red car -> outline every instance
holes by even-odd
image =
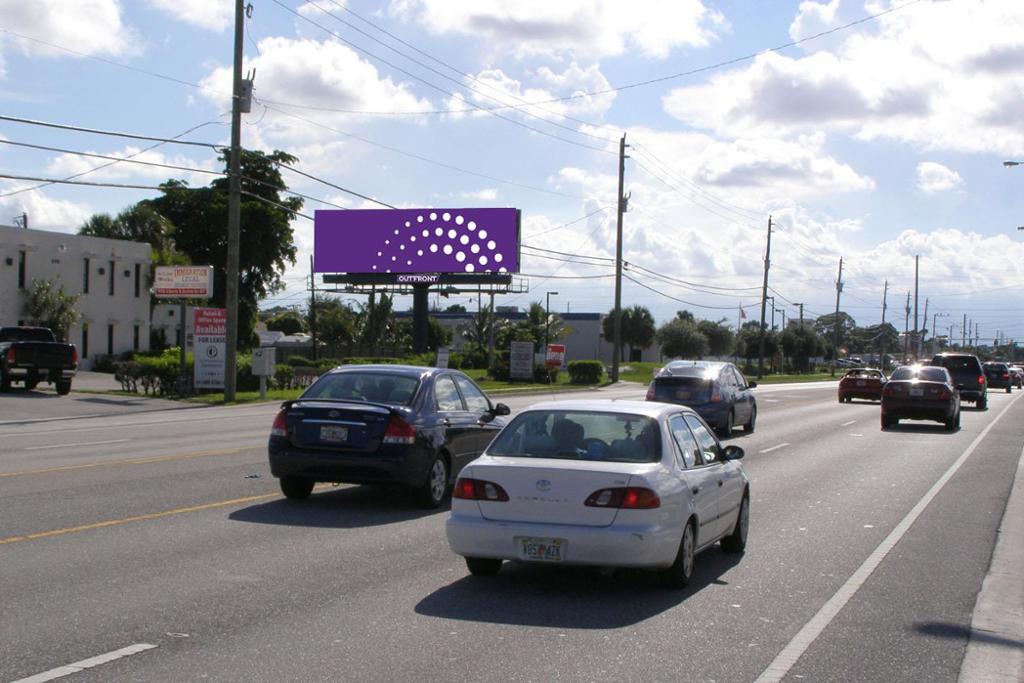
[[[883,387],[887,379],[881,370],[869,368],[856,368],[848,371],[844,377],[840,380],[838,388],[838,399],[840,403],[849,402],[854,398],[870,400],[881,400]]]

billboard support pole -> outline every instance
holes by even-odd
[[[429,299],[429,284],[414,284],[413,289],[413,350],[414,354],[426,353],[427,347],[428,317]]]
[[[181,335],[179,357],[180,366],[179,379],[179,395],[185,395],[188,384],[186,370],[187,319],[186,318],[187,312],[186,299],[182,298],[180,301],[180,317]]]

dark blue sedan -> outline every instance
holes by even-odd
[[[730,436],[735,425],[742,425],[747,433],[754,431],[757,414],[756,400],[750,390],[758,385],[755,381],[748,382],[740,371],[732,363],[711,361],[677,360],[669,363],[661,369],[649,386],[647,400],[685,405],[693,409],[723,436]]]
[[[396,365],[363,365],[336,368],[320,377],[298,399],[284,403],[274,420],[268,446],[271,473],[280,480],[281,491],[290,499],[308,499],[316,482],[337,482],[361,484],[397,484],[413,489],[423,507],[437,508],[444,500],[449,487],[461,469],[483,451],[506,422],[498,416],[509,415],[508,405],[492,403],[468,376],[456,370]]]

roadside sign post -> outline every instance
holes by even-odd
[[[561,368],[565,358],[566,348],[564,344],[547,344],[546,348],[545,365],[548,369],[548,373],[549,385],[553,380],[551,370],[553,368]]]
[[[178,299],[180,304],[180,326],[181,330],[180,341],[178,393],[182,395],[188,393],[188,378],[186,370],[187,324],[187,299],[208,299],[212,296],[213,286],[213,266],[156,266],[154,276],[154,285],[151,291],[156,299]]]
[[[439,347],[437,350],[436,367],[441,368],[449,368],[449,357],[450,353],[448,347]]]
[[[533,376],[534,354],[533,342],[523,341],[512,341],[510,349],[510,379],[525,379],[530,380]]]

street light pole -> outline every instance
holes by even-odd
[[[545,317],[544,353],[546,354],[549,341],[550,313],[549,314],[550,306],[550,295],[558,295],[557,291],[553,292],[549,291],[546,294]]]

